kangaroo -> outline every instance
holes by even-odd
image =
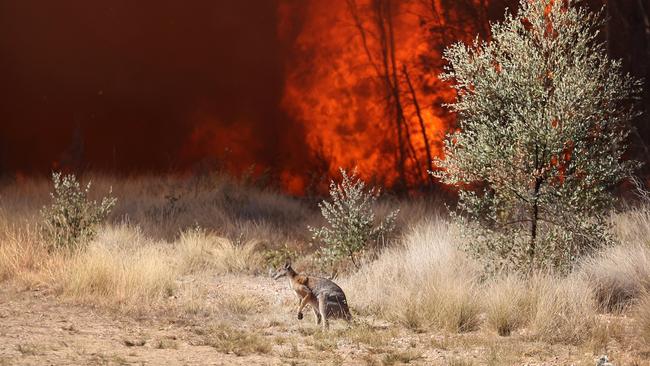
[[[342,289],[332,281],[324,278],[299,274],[292,268],[288,261],[284,266],[277,270],[273,278],[276,280],[282,277],[288,277],[290,288],[295,292],[299,299],[299,305],[297,317],[300,321],[303,317],[302,312],[305,306],[310,305],[316,318],[316,324],[321,324],[321,319],[324,330],[329,327],[328,319],[344,319],[349,322],[352,320],[345,295]]]

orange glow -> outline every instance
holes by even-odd
[[[223,128],[221,124],[206,118],[201,124],[196,125],[191,134],[188,142],[181,153],[183,159],[189,161],[199,161],[204,157],[213,157],[218,162],[229,165],[218,167],[237,175],[241,174],[250,166],[244,166],[236,163],[231,157],[236,157],[238,161],[254,161],[253,150],[251,145],[255,140],[253,136],[253,132],[241,125],[236,128]]]
[[[441,51],[451,43],[459,40],[458,34],[452,34],[451,29],[462,29],[461,41],[471,39],[478,31],[468,23],[460,24],[461,17],[451,15],[456,9],[443,9],[442,1],[395,1],[381,0],[323,1],[311,0],[303,11],[303,25],[294,42],[295,55],[288,63],[283,105],[290,115],[304,125],[307,143],[315,153],[326,161],[330,175],[336,175],[339,167],[357,168],[362,178],[379,182],[388,187],[400,184],[399,165],[400,155],[396,99],[403,111],[402,138],[405,184],[409,187],[421,187],[431,183],[425,170],[432,168],[428,162],[429,158],[441,157],[443,136],[454,126],[453,117],[440,105],[454,100],[454,91],[438,79],[443,64]],[[393,31],[395,63],[391,61],[390,26]],[[292,10],[284,5],[280,10],[281,16],[288,17]],[[285,20],[279,28],[278,35],[288,34]],[[398,90],[392,94],[389,84]],[[390,34],[382,39],[382,31]],[[381,5],[383,13],[377,11]]]
[[[280,179],[281,186],[289,193],[295,195],[303,195],[306,190],[306,186],[304,178],[298,175],[293,174],[286,171],[281,174]]]

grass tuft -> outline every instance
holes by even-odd
[[[178,274],[172,261],[164,246],[144,241],[128,242],[137,236],[132,229],[119,228],[111,234],[117,242],[103,241],[94,240],[86,250],[70,257],[64,257],[64,266],[59,274],[58,282],[60,287],[60,292],[66,297],[86,303],[98,305],[117,306],[121,308],[142,308],[158,299],[172,295],[176,287],[175,280]],[[125,241],[119,241],[119,235],[124,235]]]
[[[366,266],[347,280],[346,286],[350,289],[350,303],[356,304],[362,312],[371,313],[377,312],[412,329],[439,327],[455,332],[462,332],[476,330],[480,323],[481,306],[479,302],[477,281],[478,273],[476,265],[452,244],[453,236],[444,220],[438,220],[425,223],[415,227],[405,236],[403,246],[389,249],[382,253],[376,261]]]
[[[234,243],[228,239],[209,234],[200,229],[191,229],[182,233],[178,243],[178,250],[182,259],[182,263],[184,272],[208,271],[219,273],[254,273],[258,271],[262,268],[264,261],[262,254],[257,250],[257,245],[255,241],[251,241],[240,243]]]
[[[391,350],[383,356],[381,361],[383,365],[389,366],[399,364],[408,364],[421,358],[422,358],[422,354],[414,350],[407,350],[403,351],[395,350]]]
[[[650,290],[650,247],[642,244],[632,244],[630,245],[622,245],[608,248],[599,254],[586,260],[580,268],[580,273],[594,288],[596,300],[601,310],[612,312],[621,312],[634,303],[644,291]]]
[[[498,277],[489,282],[485,289],[485,309],[488,327],[495,331],[501,336],[508,336],[514,331],[523,326],[529,321],[531,314],[530,294],[524,280],[517,276],[512,274]]]
[[[206,332],[203,344],[215,348],[218,352],[227,354],[230,353],[239,356],[243,356],[251,354],[267,354],[271,352],[272,346],[271,342],[264,338],[252,332],[234,328],[228,325],[222,324],[223,325],[213,326]]]
[[[587,282],[573,275],[567,278],[559,278],[552,276],[539,276],[533,280],[537,282],[534,289],[537,300],[534,307],[534,314],[531,324],[531,328],[535,339],[551,343],[579,344],[591,338],[592,331],[596,325],[596,305],[592,291]]]

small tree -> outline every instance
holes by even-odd
[[[611,188],[630,175],[638,163],[623,160],[630,122],[637,114],[630,101],[639,95],[640,82],[622,73],[620,62],[610,60],[598,39],[600,16],[577,7],[573,0],[537,1],[520,0],[520,11],[515,16],[506,14],[504,22],[491,25],[492,38],[489,42],[476,40],[471,46],[456,44],[445,51],[445,58],[450,64],[441,77],[454,83],[458,99],[449,107],[458,114],[459,131],[448,135],[445,144],[445,159],[436,161],[441,171],[435,173],[444,183],[456,185],[459,189],[458,218],[471,240],[471,248],[488,263],[501,267],[527,268],[545,266],[566,269],[576,258],[609,241],[606,212],[614,203]]]
[[[323,245],[318,253],[324,265],[331,265],[343,258],[348,257],[355,267],[360,268],[356,257],[358,253],[365,249],[371,243],[378,243],[387,238],[393,231],[395,227],[395,221],[399,210],[392,211],[384,220],[378,222],[375,218],[374,207],[379,196],[379,190],[375,188],[367,189],[364,182],[358,178],[355,171],[350,177],[345,170],[341,169],[342,181],[339,185],[331,180],[329,190],[331,201],[322,201],[319,205],[322,214],[329,225],[318,228],[309,227],[315,241],[320,241]]]
[[[63,175],[59,173],[52,173],[54,190],[51,194],[52,202],[50,206],[44,207],[41,211],[44,223],[43,227],[46,238],[54,248],[76,249],[93,239],[96,234],[96,226],[106,218],[118,199],[110,196],[103,197],[100,203],[87,199],[91,186],[91,181],[83,189],[74,175]]]

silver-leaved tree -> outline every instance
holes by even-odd
[[[441,170],[435,173],[444,183],[455,185],[459,190],[459,202],[454,216],[461,222],[470,248],[491,267],[523,269],[542,267],[569,269],[575,259],[609,242],[607,213],[614,203],[612,188],[632,173],[639,163],[624,160],[630,121],[636,116],[634,101],[640,92],[641,82],[622,72],[620,62],[611,60],[599,40],[600,16],[575,5],[575,1],[537,1],[521,0],[517,15],[506,14],[504,21],[491,26],[491,39],[487,41],[476,40],[472,45],[456,44],[446,50],[445,57],[449,64],[441,78],[452,82],[457,92],[457,100],[449,106],[458,115],[459,131],[446,136],[445,159],[436,161]]]

